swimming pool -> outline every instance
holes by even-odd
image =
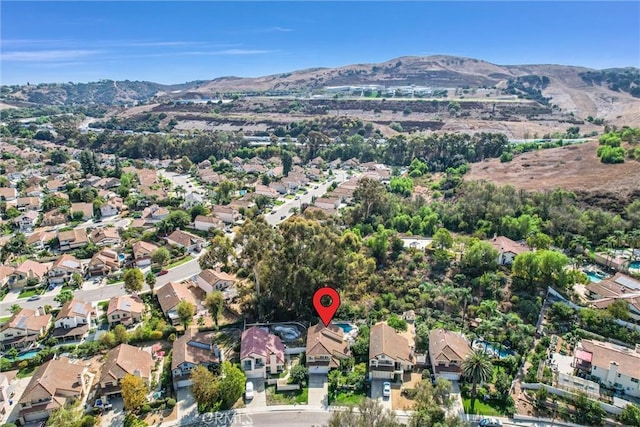
[[[477,349],[483,349],[493,355],[498,357],[502,359],[514,354],[514,352],[510,350],[504,349],[497,349],[491,344],[487,342],[480,340],[474,341],[473,347]]]
[[[19,355],[18,356],[16,359],[17,360],[25,360],[30,359],[36,356],[39,352],[39,350],[32,350],[27,352],[26,352]]]
[[[590,272],[586,272],[586,274],[591,282],[597,283],[602,281],[602,278],[594,272],[588,271]]]
[[[347,334],[353,330],[353,325],[346,323],[333,323],[337,326],[340,327],[343,331],[343,333]]]
[[[640,269],[640,261],[634,261],[630,263],[629,266],[630,269]]]
[[[125,259],[125,254],[120,253],[119,255],[118,253],[118,257],[121,262]]]

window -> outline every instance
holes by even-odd
[[[631,381],[631,382],[638,383],[640,382],[640,380],[637,378],[633,378],[632,376]]]
[[[617,377],[620,378],[621,376],[620,372],[619,374],[618,372]]]

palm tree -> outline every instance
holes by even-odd
[[[482,350],[475,350],[469,354],[462,363],[462,374],[467,380],[472,382],[471,413],[473,413],[474,409],[477,391],[477,385],[490,379],[493,371],[493,366],[486,352]]]
[[[478,309],[478,313],[486,314],[486,319],[490,319],[498,314],[498,301],[494,300],[483,300],[480,304]]]

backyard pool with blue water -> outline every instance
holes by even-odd
[[[334,323],[334,324],[342,329],[345,334],[346,334],[352,331],[354,327],[351,324],[347,323]]]
[[[496,355],[501,359],[505,358],[514,354],[514,352],[510,350],[506,349],[498,349],[491,344],[487,342],[480,340],[474,341],[474,347],[480,347],[484,349],[494,355]]]

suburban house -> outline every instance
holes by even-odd
[[[135,262],[138,267],[142,267],[147,266],[151,264],[151,256],[159,247],[152,243],[147,242],[143,241],[138,241],[132,245],[132,249]]]
[[[113,197],[100,207],[101,218],[102,217],[104,218],[116,216],[122,210],[123,206],[123,200],[119,197]]]
[[[629,311],[629,316],[636,321],[640,320],[640,291],[630,294],[626,294],[620,295],[613,297],[603,298],[591,301],[590,301],[589,305],[595,308],[600,309],[605,309],[617,301],[623,301],[627,304]]]
[[[284,350],[285,348],[280,338],[264,329],[256,326],[245,329],[241,336],[241,349],[240,360],[241,366],[247,378],[265,378],[269,375],[277,375],[284,370],[285,360]]]
[[[8,284],[9,280],[15,269],[14,267],[4,265],[0,265],[0,289],[6,285]]]
[[[216,271],[212,269],[207,269],[202,271],[195,277],[195,281],[199,288],[201,288],[204,292],[209,293],[215,290],[222,290],[232,286],[235,282],[235,277],[225,273]]]
[[[24,308],[11,316],[10,320],[0,326],[0,345],[3,351],[7,350],[11,348],[22,349],[35,342],[48,331],[51,322],[52,316],[45,313],[43,308],[39,308],[35,310]]]
[[[58,359],[52,359],[37,368],[34,373],[18,403],[20,404],[19,421],[23,424],[29,422],[44,420],[48,418],[52,412],[73,401],[80,400],[85,396],[91,386],[89,378],[82,363],[73,363],[65,356]]]
[[[72,230],[64,231],[58,233],[58,238],[61,251],[65,251],[77,249],[86,246],[89,242],[88,235],[87,237],[86,229],[82,228],[75,228]]]
[[[105,228],[100,228],[93,231],[90,236],[92,241],[96,246],[103,247],[119,246],[121,243],[121,239],[117,229],[114,227],[103,227]]]
[[[18,197],[16,204],[17,209],[21,211],[39,211],[41,208],[41,199],[38,197]]]
[[[231,207],[223,205],[214,205],[212,208],[212,213],[221,220],[225,223],[229,224],[233,224],[241,218],[241,217],[238,211]]]
[[[73,203],[69,212],[73,216],[75,212],[82,212],[82,220],[92,219],[93,215],[93,203],[86,203],[80,202],[78,203]]]
[[[88,274],[91,276],[108,275],[116,271],[120,268],[121,263],[117,253],[114,251],[107,249],[103,249],[95,254],[94,254],[88,265]]]
[[[178,229],[172,232],[166,239],[168,244],[180,247],[184,247],[188,252],[200,252],[205,245],[207,241],[191,233],[183,231]]]
[[[16,188],[10,187],[0,187],[0,201],[12,202],[17,200],[18,193]]]
[[[62,342],[67,341],[77,341],[83,339],[87,334],[92,325],[91,318],[95,315],[95,311],[90,303],[73,299],[64,304],[55,319],[53,337]]]
[[[110,327],[118,324],[122,324],[128,326],[134,323],[141,322],[145,309],[145,303],[137,296],[124,295],[122,296],[112,297],[109,302],[106,314],[107,314],[107,319]]]
[[[56,284],[56,285],[68,282],[73,274],[77,273],[82,277],[84,272],[84,268],[81,262],[73,256],[68,254],[64,254],[54,262],[48,272],[48,280],[50,284]]]
[[[167,208],[161,207],[155,204],[144,209],[142,213],[142,219],[144,219],[146,223],[154,224],[161,221],[161,220],[166,218],[170,214]]]
[[[586,287],[589,297],[596,299],[607,298],[616,298],[622,296],[636,294],[640,293],[640,281],[622,273],[618,272],[613,277],[597,282],[591,282]]]
[[[498,261],[498,265],[508,265],[512,264],[516,256],[519,254],[530,251],[530,248],[526,245],[512,240],[504,236],[498,236],[500,237],[495,237],[490,241],[491,245],[499,252]]]
[[[25,260],[24,262],[14,269],[13,273],[9,276],[9,286],[12,288],[18,288],[26,286],[30,281],[36,284],[40,284],[47,277],[47,273],[52,263],[41,263],[31,260]]]
[[[31,232],[36,225],[37,220],[39,215],[37,211],[27,211],[14,219],[14,223],[19,227],[20,231],[25,232]]]
[[[154,364],[151,354],[139,347],[123,343],[112,349],[107,354],[106,361],[102,367],[100,379],[100,395],[108,397],[121,394],[121,380],[128,374],[134,375],[143,379],[146,384],[150,384],[151,374]]]
[[[196,299],[189,289],[183,284],[174,282],[170,282],[156,290],[156,295],[163,312],[169,319],[173,325],[177,325],[180,323],[180,319],[176,311],[176,306],[183,300],[188,302],[197,307]]]
[[[189,209],[197,205],[203,205],[204,203],[204,198],[200,195],[196,193],[192,192],[188,194],[187,194],[185,198],[185,200],[182,206],[186,209]]]
[[[635,350],[605,342],[583,339],[577,347],[574,353],[574,367],[579,371],[597,378],[601,384],[617,389],[630,396],[640,398],[640,345],[636,344]]]
[[[435,329],[430,332],[429,337],[429,355],[433,373],[437,377],[441,377],[451,381],[456,381],[460,380],[462,370],[461,369],[462,362],[472,351],[468,341],[460,334],[442,329]]]
[[[222,360],[222,356],[220,350],[214,342],[215,333],[211,332],[198,332],[196,328],[189,328],[182,336],[175,340],[173,344],[172,362],[171,367],[174,386],[177,390],[177,388],[187,387],[191,385],[190,375],[192,370],[198,366],[204,366],[208,368],[220,364]]]
[[[371,379],[384,379],[402,381],[404,374],[412,371],[415,362],[414,351],[406,338],[399,334],[385,322],[380,322],[371,327],[370,332],[369,357],[369,375]]]
[[[57,209],[44,213],[43,213],[41,221],[39,226],[52,226],[65,224],[67,221],[67,215],[63,213]]]
[[[308,329],[306,348],[306,359],[308,370],[310,374],[327,374],[329,370],[340,366],[340,361],[349,357],[350,355],[348,344],[344,339],[344,334],[341,328],[331,323],[327,328],[321,322]]]
[[[336,197],[324,197],[322,198],[317,198],[314,203],[314,205],[322,209],[328,210],[332,210],[337,209],[340,204],[340,199]]]
[[[4,419],[8,409],[10,409],[9,394],[8,390],[9,386],[9,379],[6,374],[0,374],[0,421]]]
[[[224,228],[224,222],[218,218],[214,216],[210,216],[198,215],[195,219],[193,228],[200,231],[204,231],[208,232],[211,228],[220,229]]]

